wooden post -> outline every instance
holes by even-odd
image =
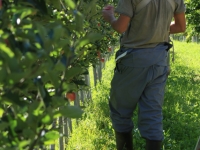
[[[90,75],[85,75],[85,81],[88,86],[89,86],[89,90],[88,91],[84,91],[86,92],[86,96],[87,100],[90,99],[91,100],[92,99],[90,87],[91,86],[90,81]]]
[[[82,102],[83,104],[85,101],[85,97],[84,92],[81,88],[80,93],[80,99]]]
[[[72,123],[71,118],[69,118],[67,119],[68,125],[68,126],[70,134],[72,133]]]
[[[102,78],[102,65],[100,61],[100,64],[98,66],[98,78],[100,82]]]
[[[55,128],[57,123],[57,119],[54,119],[52,124],[52,128]],[[55,144],[51,144],[53,145],[50,145],[50,150],[55,150]]]
[[[80,99],[79,92],[76,92],[76,98],[74,102],[74,105],[80,107]],[[76,123],[78,126],[78,119],[76,119]]]
[[[94,79],[94,86],[96,86],[97,82],[97,76],[96,67],[97,66],[93,67],[93,71]]]
[[[65,142],[63,143],[67,144],[68,142],[69,134],[68,123],[67,119],[69,118],[64,118],[64,130]]]
[[[197,42],[196,38],[197,40],[196,36],[192,36],[192,42],[195,42],[193,43]]]
[[[64,145],[63,141],[64,143],[63,138],[63,117],[59,117],[59,121],[60,135],[61,135],[59,139],[59,150],[64,150],[65,148],[64,149]]]
[[[186,37],[184,35],[183,37],[183,41],[185,42],[186,41]]]
[[[74,105],[80,107],[80,101],[79,96],[79,92],[76,92],[76,98],[74,102]]]

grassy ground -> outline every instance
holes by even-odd
[[[163,150],[194,150],[197,140],[200,135],[200,109],[199,111],[200,103],[200,65],[199,61],[200,55],[200,46],[196,44],[175,42],[175,62],[170,65],[172,70],[167,82],[164,106],[163,108],[164,120],[163,119],[164,126],[164,130],[165,138],[163,148]],[[85,113],[83,117],[78,126],[75,125],[66,150],[114,150],[115,146],[114,133],[110,122],[108,104],[110,84],[113,75],[114,61],[113,55],[110,60],[111,61],[106,62],[106,66],[103,72],[103,78],[101,83],[99,82],[97,86],[92,88],[92,93],[93,101],[88,106],[85,110]],[[135,150],[144,150],[144,140],[140,136],[137,126],[134,130],[134,142]],[[135,112],[133,119],[136,124],[137,121],[137,112]]]

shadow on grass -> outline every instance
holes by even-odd
[[[165,149],[180,150],[191,150],[195,148],[196,141],[200,134],[200,119],[199,121],[200,113],[199,107],[200,105],[200,93],[199,95],[200,87],[200,72],[191,70],[187,67],[183,66],[176,66],[175,70],[171,74],[168,79],[166,87],[165,100],[163,110],[164,117],[163,119],[165,134]]]

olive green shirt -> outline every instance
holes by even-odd
[[[142,0],[119,0],[118,5],[115,11],[120,14],[123,14],[128,16],[131,17],[131,20],[128,28],[126,32],[123,33],[121,37],[120,42],[121,47],[130,48],[148,48],[154,47],[160,43],[167,42],[168,42],[169,38],[169,36],[170,24],[175,13],[180,13],[185,12],[185,6],[183,0],[174,0],[175,2],[175,9],[174,11],[172,7],[168,1],[169,0],[152,0],[142,9],[139,12],[135,13],[136,8],[139,3]]]

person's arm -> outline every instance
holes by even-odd
[[[186,28],[186,24],[185,13],[183,12],[184,13],[180,13],[174,14],[174,21],[171,23],[170,28],[170,34],[181,33],[181,32],[185,32]]]
[[[107,6],[103,9],[102,13],[104,20],[110,24],[114,30],[121,34],[125,32],[127,29],[130,21],[130,17],[122,14],[119,14],[121,15],[117,18],[115,18],[114,13],[114,8],[111,6]]]

